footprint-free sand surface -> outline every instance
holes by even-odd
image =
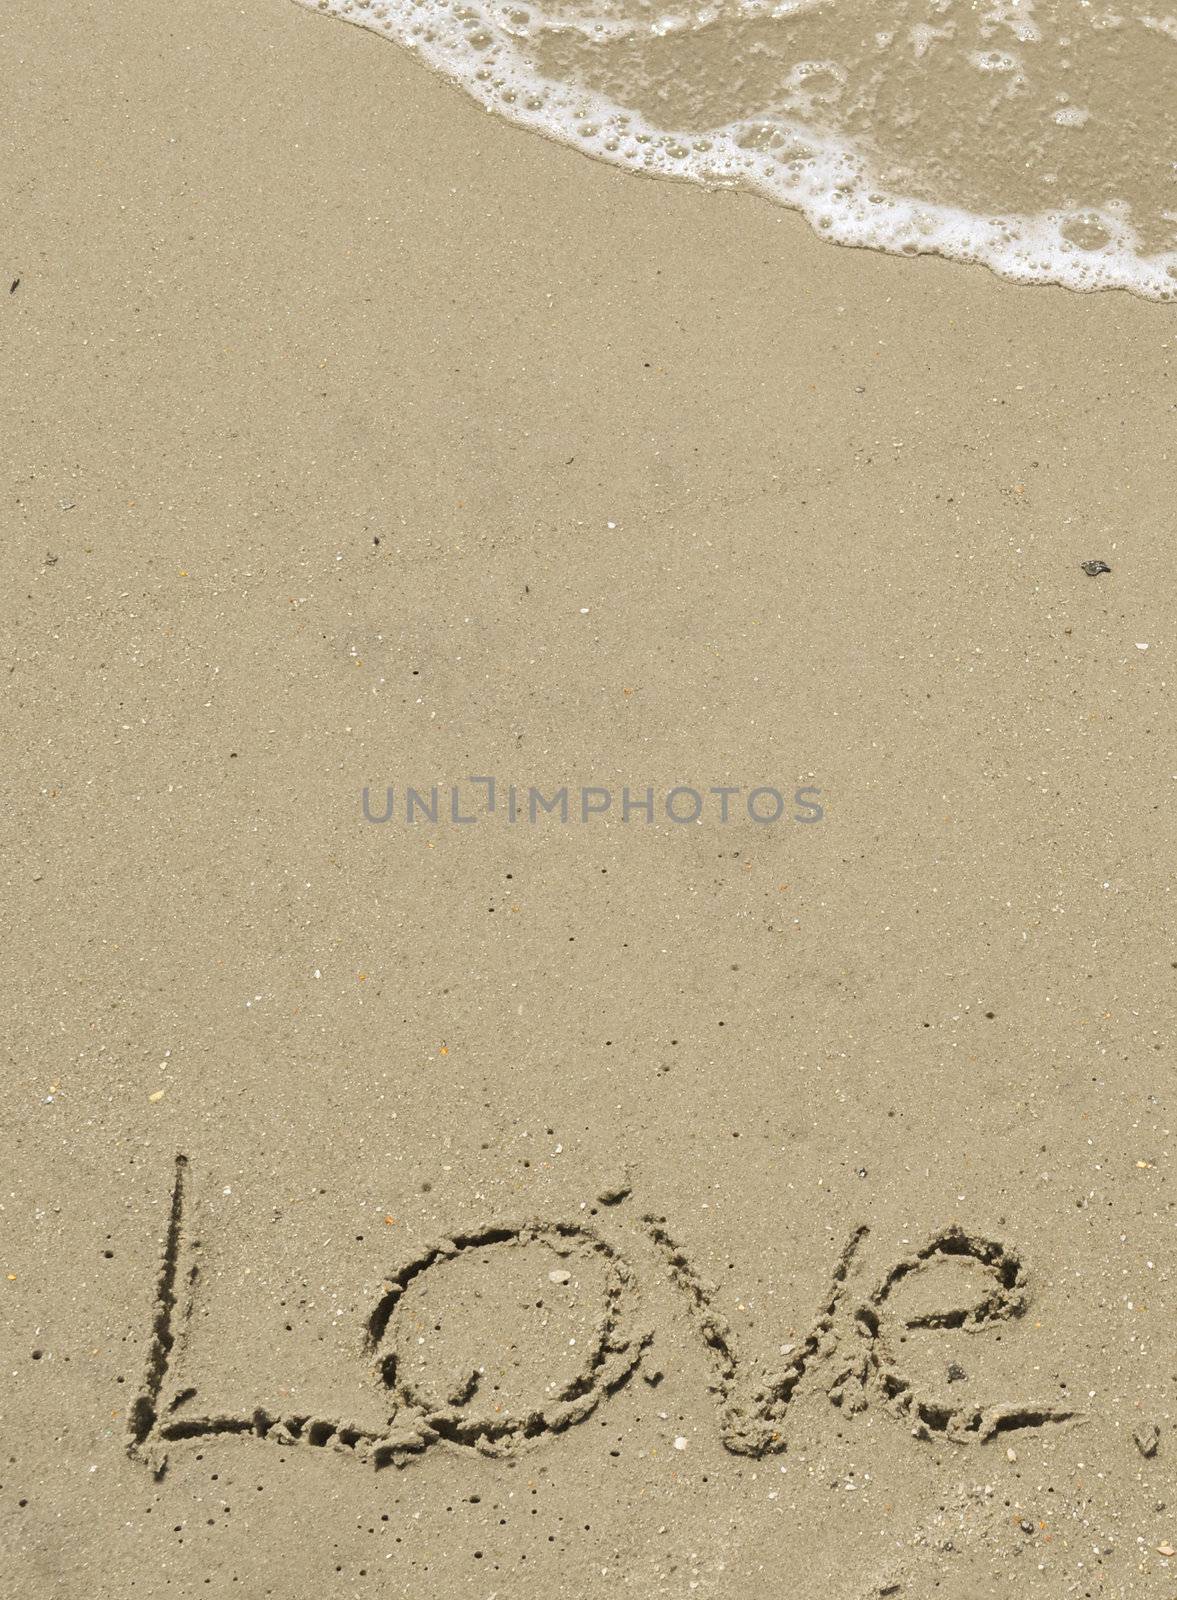
[[[634,177],[494,119],[388,42],[281,0],[9,7],[0,22],[3,93],[3,686],[4,1174],[0,1189],[0,1592],[27,1600],[209,1596],[588,1597],[1171,1597],[1177,1582],[1172,886],[1174,851],[1173,311],[1129,297],[1010,286],[980,269],[837,249],[764,200]]]

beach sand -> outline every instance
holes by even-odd
[[[0,21],[4,145],[4,1000],[0,1592],[26,1599],[205,1595],[938,1597],[1170,1595],[1176,1539],[1171,1057],[1173,822],[1173,312],[1136,299],[1013,287],[979,269],[833,248],[764,200],[632,177],[490,117],[390,43],[279,0],[11,8]],[[740,787],[730,821],[665,819],[506,820],[509,784],[552,790]],[[755,823],[739,805],[752,786],[820,789],[821,822]],[[450,784],[495,775],[497,811],[465,826],[447,820]],[[437,786],[439,823],[404,822],[403,788]],[[393,819],[365,822],[360,795],[392,785]],[[404,1432],[412,1390],[439,1426]]]

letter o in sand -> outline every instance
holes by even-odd
[[[368,1323],[368,1337],[380,1377],[395,1403],[399,1421],[412,1422],[428,1443],[436,1439],[499,1456],[581,1421],[632,1375],[651,1336],[634,1325],[638,1294],[632,1269],[608,1242],[586,1225],[537,1221],[511,1226],[489,1227],[439,1243],[394,1274]]]

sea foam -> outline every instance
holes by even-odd
[[[302,4],[394,38],[496,113],[617,165],[648,174],[751,189],[802,213],[821,237],[842,244],[984,264],[1007,279],[1087,290],[1121,287],[1154,300],[1177,300],[1177,18],[1127,4],[1114,9],[1065,0],[702,0],[694,4],[631,0],[299,0]]]

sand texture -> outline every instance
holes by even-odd
[[[280,0],[15,5],[0,14],[3,96],[3,796],[4,1069],[0,1084],[0,1594],[28,1600],[322,1596],[981,1600],[981,1596],[1171,1598],[1177,1585],[1173,1019],[1174,313],[1135,298],[1009,286],[981,269],[834,248],[764,199],[636,178],[488,116],[389,42]],[[671,822],[661,804],[671,789],[709,791],[698,822]],[[406,789],[438,786],[438,821],[405,821]],[[748,817],[754,787],[786,796],[779,822]],[[569,821],[518,798],[569,789]],[[623,785],[657,811],[621,816]],[[580,821],[582,788],[612,797]],[[710,788],[739,790],[723,822]]]

